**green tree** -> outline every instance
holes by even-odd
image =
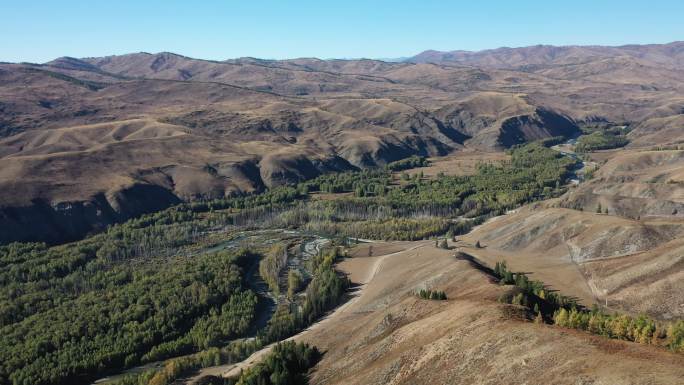
[[[294,299],[296,293],[299,289],[302,283],[301,275],[295,269],[290,269],[288,272],[288,283],[287,296],[290,300]]]

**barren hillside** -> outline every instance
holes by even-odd
[[[323,359],[313,370],[311,380],[313,384],[495,384],[503,383],[558,384],[594,383],[629,384],[677,384],[684,375],[681,356],[651,347],[612,340],[558,327],[536,324],[524,318],[520,307],[498,303],[497,298],[508,289],[495,283],[490,276],[468,261],[454,257],[454,251],[432,248],[430,241],[419,244],[393,243],[372,245],[375,256],[367,257],[368,245],[362,246],[338,267],[362,286],[352,299],[327,318],[294,338],[317,345],[325,352]],[[214,375],[234,375],[260,360],[266,352],[260,352],[238,365],[230,365],[205,371]],[[449,298],[446,302],[419,299],[414,292],[426,288],[444,290]],[[552,288],[561,289],[560,281],[556,281]],[[537,274],[538,269],[530,269],[531,274]]]

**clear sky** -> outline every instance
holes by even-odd
[[[44,62],[60,56],[88,57],[144,51],[153,52],[169,51],[193,57],[218,60],[246,56],[269,58],[317,57],[322,58],[390,58],[414,55],[426,49],[449,50],[477,50],[507,46],[514,47],[538,44],[568,45],[573,44],[618,45],[632,43],[664,43],[684,39],[684,0],[653,0],[631,1],[593,0],[497,1],[377,0],[299,1],[293,0],[201,1],[149,0],[81,1],[59,0],[0,0],[0,61]]]

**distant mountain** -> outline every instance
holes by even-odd
[[[557,65],[579,64],[597,60],[619,57],[625,57],[635,59],[654,65],[671,67],[680,69],[684,68],[684,42],[680,41],[667,44],[635,45],[627,45],[614,47],[608,46],[560,46],[540,45],[517,48],[511,48],[505,47],[474,52],[470,51],[440,51],[428,50],[406,60],[407,62],[416,63],[460,64],[491,68],[506,68],[511,69]]]

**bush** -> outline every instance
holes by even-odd
[[[447,300],[447,297],[445,291],[441,291],[429,290],[422,289],[417,293],[420,298],[430,300]]]

